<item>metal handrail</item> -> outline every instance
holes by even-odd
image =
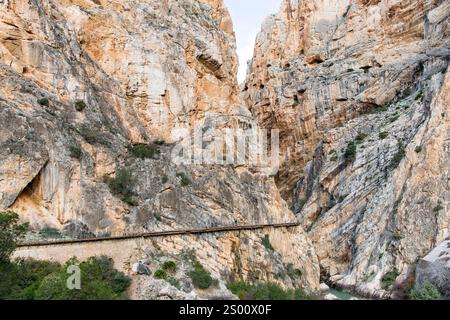
[[[49,241],[35,242],[21,243],[16,247],[35,247],[46,246],[67,245],[71,244],[95,242],[112,241],[127,240],[141,238],[152,238],[169,236],[201,234],[248,230],[255,230],[267,228],[283,228],[296,227],[300,225],[298,222],[292,222],[288,223],[276,223],[256,225],[240,225],[215,227],[196,229],[185,229],[177,230],[159,231],[112,237],[101,237],[82,239]]]

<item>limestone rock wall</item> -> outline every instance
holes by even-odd
[[[220,1],[199,2],[195,1],[32,1],[6,1],[1,4],[0,53],[2,88],[2,153],[1,159],[2,185],[0,192],[1,208],[9,207],[36,217],[35,221],[42,221],[45,216],[50,224],[58,224],[87,214],[91,211],[104,212],[103,202],[120,215],[126,210],[112,201],[98,183],[102,176],[113,174],[117,167],[123,165],[127,144],[141,143],[162,140],[168,143],[178,139],[175,129],[190,127],[205,120],[206,113],[231,114],[234,107],[236,62],[234,36],[228,13]],[[69,158],[70,147],[79,145],[84,153],[79,162]],[[80,113],[74,105],[77,100],[83,100],[87,107]],[[103,229],[109,223],[107,217],[97,217],[104,222],[91,227]],[[49,104],[39,105],[37,100],[45,96]],[[92,188],[100,189],[98,198],[91,193]]]
[[[76,0],[7,0],[0,2],[0,175],[0,210],[14,210],[37,232],[48,227],[60,230],[67,237],[120,235],[138,232],[231,225],[295,221],[295,217],[281,197],[272,177],[260,170],[252,170],[246,166],[197,164],[191,165],[173,162],[173,151],[179,141],[200,125],[237,128],[248,125],[248,110],[237,106],[238,95],[236,46],[230,17],[221,0],[140,0],[136,1]],[[319,271],[313,248],[304,233],[299,232],[290,238],[286,235],[277,242],[282,250],[281,257],[274,260],[271,267],[261,275],[261,279],[272,279],[285,258],[304,259],[308,270],[302,282],[312,289],[317,288]],[[111,193],[108,183],[121,169],[126,169],[130,175],[126,186],[134,196],[126,201]],[[139,143],[151,144],[154,149],[154,159],[141,159],[131,154],[129,147]],[[254,269],[262,260],[251,255],[245,265],[246,270]],[[208,245],[211,251],[223,249],[220,241]],[[286,251],[284,245],[298,240],[298,244]],[[206,265],[213,263],[214,257],[205,257]],[[242,250],[252,250],[243,239]],[[184,246],[197,245],[186,240]],[[262,242],[259,237],[253,236],[254,242]]]
[[[323,275],[335,283],[378,297],[390,296],[381,287],[382,277],[389,272],[400,272],[399,283],[406,281],[417,258],[422,257],[448,236],[450,211],[449,92],[450,5],[448,1],[415,1],[409,0],[387,1],[309,1],[285,0],[278,14],[267,18],[257,39],[254,55],[241,96],[261,126],[281,129],[282,167],[277,177],[277,185],[308,232],[316,247]]]

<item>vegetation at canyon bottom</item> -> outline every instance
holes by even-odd
[[[313,300],[318,298],[314,296],[307,294],[303,290],[299,289],[288,289],[286,290],[277,284],[268,282],[262,282],[254,284],[250,284],[243,281],[238,281],[228,285],[228,289],[242,300]]]
[[[28,228],[27,224],[20,224],[18,215],[12,212],[0,212],[0,299],[29,300],[96,300],[129,299],[126,292],[132,280],[114,268],[112,259],[105,256],[97,257],[92,257],[80,263],[76,258],[72,258],[63,265],[55,262],[26,259],[11,261],[11,257],[17,245],[23,238]],[[79,266],[81,273],[81,288],[72,290],[67,288],[67,280],[71,275],[66,270],[71,265]]]

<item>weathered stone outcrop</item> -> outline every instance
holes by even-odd
[[[184,237],[159,241],[165,255],[173,256],[186,248],[194,248],[203,265],[222,281],[219,292],[194,292],[190,298],[229,294],[223,284],[235,276],[250,280],[274,280],[286,286],[301,286],[314,290],[319,288],[319,270],[329,282],[375,297],[390,297],[392,289],[405,288],[418,261],[449,236],[450,208],[450,114],[450,1],[284,0],[280,12],[264,21],[245,84],[240,95],[236,79],[237,60],[231,19],[221,0],[108,1],[100,0],[4,0],[0,5],[0,210],[13,209],[37,231],[47,226],[61,230],[66,238],[242,224],[259,224],[299,220],[303,226],[294,232],[269,231],[271,251],[263,247],[262,239],[266,234],[251,232],[198,238]],[[209,149],[214,128],[247,128],[280,129],[281,167],[275,179],[265,165],[254,167],[240,163],[197,161],[198,149]],[[140,274],[135,296],[141,298],[187,298],[184,294]],[[154,256],[149,243],[135,244],[113,253],[120,267],[146,260],[151,270]],[[182,140],[199,132],[205,137],[193,152],[194,163],[174,162]],[[37,257],[60,252],[58,248],[24,253]],[[76,252],[95,253],[113,250],[106,245]],[[293,268],[301,270],[302,278],[283,277]],[[394,283],[386,287],[385,276],[399,275]],[[72,253],[62,251],[61,259]]]
[[[199,127],[207,133],[212,126],[236,128],[248,125],[248,110],[237,107],[238,89],[236,78],[237,64],[234,35],[230,17],[221,0],[141,0],[137,1],[75,0],[9,0],[0,2],[0,182],[0,210],[14,210],[37,231],[46,227],[57,228],[67,237],[85,238],[94,235],[120,235],[139,232],[228,225],[294,221],[295,217],[281,197],[272,177],[263,171],[245,166],[196,164],[190,165],[172,161],[176,144]],[[298,234],[274,236],[272,246],[281,250],[277,259],[269,260],[270,268],[257,267],[266,260],[264,255],[253,255],[253,242],[262,242],[258,235],[236,237],[240,250],[250,252],[241,274],[246,280],[254,269],[264,270],[260,280],[273,279],[285,259],[292,260],[307,271],[300,283],[311,289],[318,288],[319,268],[311,242],[299,228]],[[208,252],[227,256],[219,239],[208,244]],[[215,257],[207,256],[202,261],[207,268],[231,271],[213,261]],[[144,152],[153,154],[145,159],[133,154],[132,146],[146,144]],[[120,177],[124,178],[116,184],[115,194],[109,185],[114,177]],[[198,244],[187,240],[178,246],[194,247]],[[254,237],[251,244],[244,237]],[[126,189],[126,195],[119,193]]]
[[[416,282],[415,286],[418,288],[422,288],[427,282],[436,286],[443,296],[450,297],[450,240],[447,239],[435,248],[426,256],[418,262],[416,270]]]
[[[449,234],[450,169],[449,87],[450,5],[448,1],[417,1],[409,0],[387,1],[309,1],[285,0],[279,13],[266,19],[257,38],[255,52],[241,96],[262,127],[280,129],[283,164],[277,178],[277,184],[313,240],[318,254],[323,274],[336,284],[353,288],[364,294],[382,297],[390,295],[380,288],[383,276],[396,270],[401,274],[397,282],[405,281],[416,259],[425,255]]]

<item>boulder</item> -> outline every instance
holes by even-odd
[[[426,256],[418,262],[416,270],[416,288],[420,288],[427,282],[429,282],[435,286],[444,296],[450,297],[450,239],[447,239],[434,249]]]
[[[142,275],[151,275],[151,270],[144,264],[140,262],[139,262],[132,265],[132,271],[137,274]]]

